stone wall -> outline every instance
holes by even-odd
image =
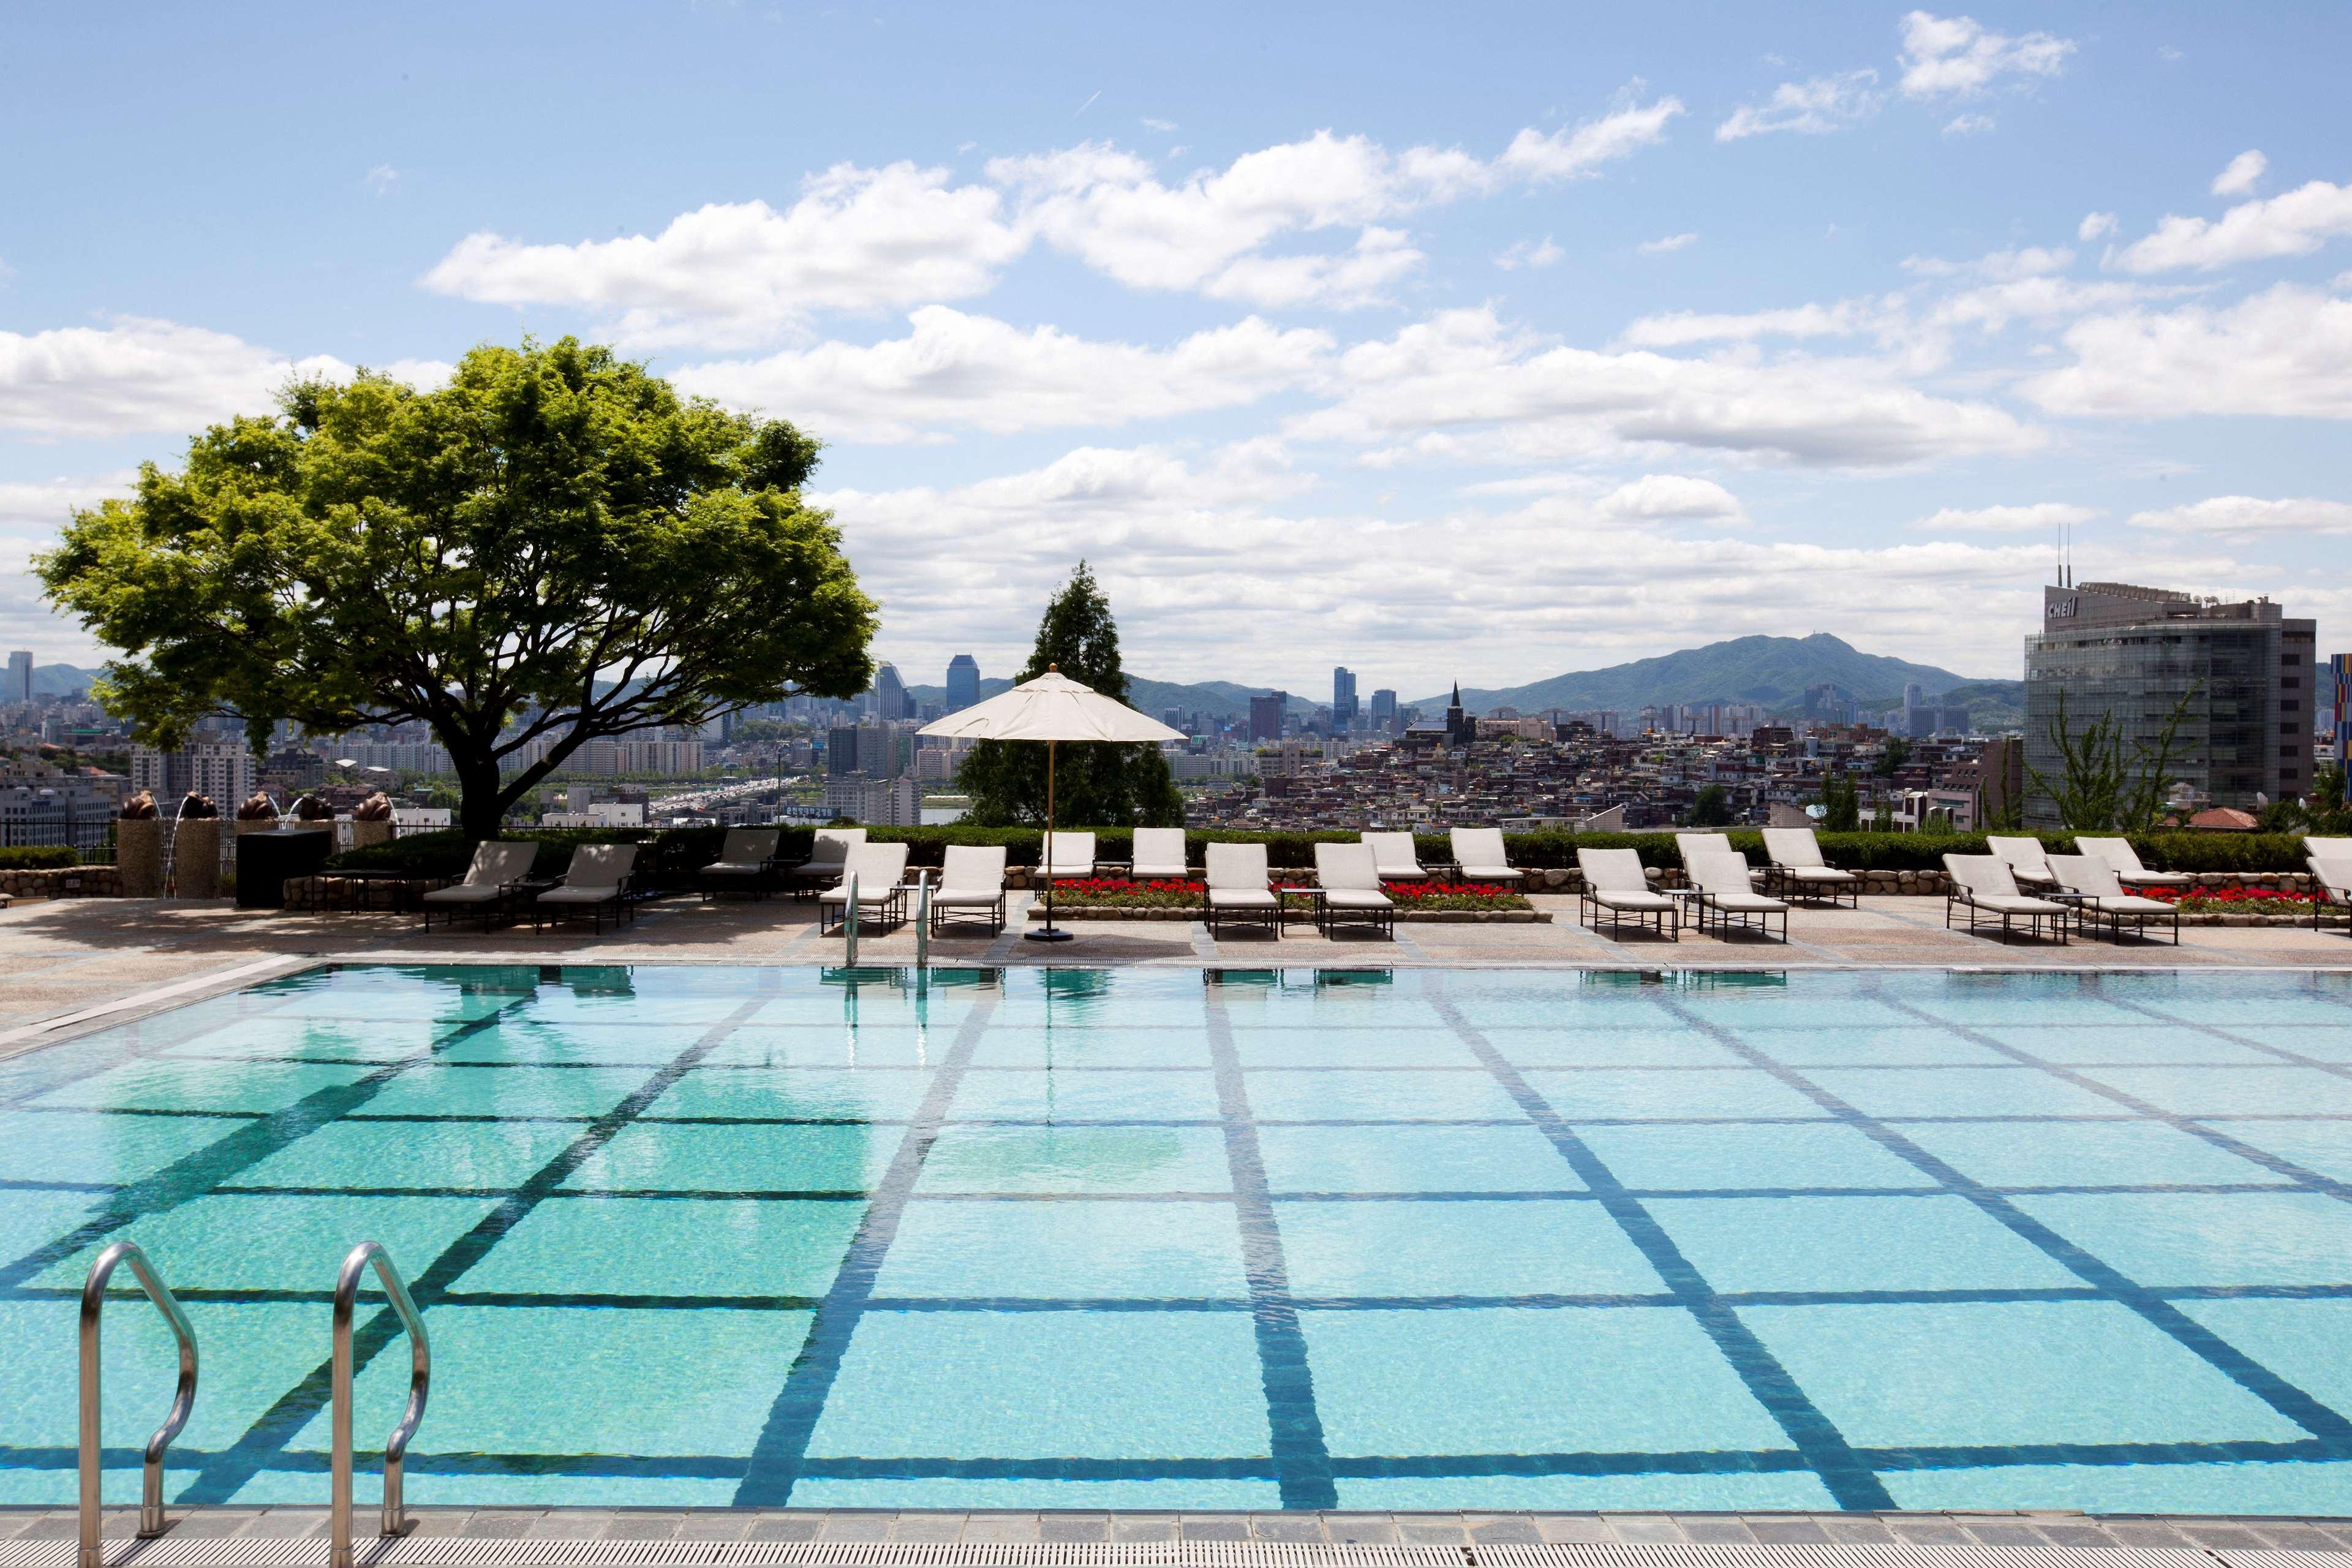
[[[119,869],[111,864],[35,869],[22,868],[0,869],[0,893],[11,898],[116,897],[122,893]]]

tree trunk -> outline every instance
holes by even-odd
[[[459,780],[461,801],[457,815],[458,823],[469,843],[497,837],[502,825],[501,777],[494,761],[487,758],[463,758],[453,756],[452,761]]]

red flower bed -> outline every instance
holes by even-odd
[[[2182,889],[2159,887],[2151,887],[2135,890],[2193,914],[2274,908],[2289,912],[2311,907],[2315,894],[2289,889],[2256,887]]]

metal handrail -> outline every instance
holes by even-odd
[[[853,871],[846,874],[845,896],[845,967],[856,966],[859,929],[859,887],[857,874]]]
[[[921,984],[928,963],[932,888],[929,879],[928,867],[918,870],[916,913],[915,917],[916,963],[918,984]]]
[[[199,1357],[194,1331],[176,1299],[153,1270],[142,1249],[127,1238],[110,1245],[94,1261],[81,1296],[79,1321],[79,1568],[101,1568],[100,1539],[100,1325],[109,1280],[117,1265],[127,1261],[142,1288],[165,1319],[178,1341],[180,1369],[175,1399],[163,1423],[148,1440],[142,1458],[142,1498],[138,1533],[142,1539],[159,1536],[166,1528],[162,1493],[163,1455],[189,1417],[197,1386]]]
[[[381,1530],[383,1536],[402,1535],[409,1526],[402,1495],[405,1450],[424,1415],[430,1384],[431,1354],[425,1328],[404,1280],[381,1243],[370,1240],[356,1245],[342,1261],[333,1299],[331,1568],[352,1568],[353,1554],[352,1541],[353,1461],[352,1426],[353,1365],[352,1328],[358,1289],[371,1262],[392,1306],[402,1320],[411,1341],[413,1367],[410,1395],[404,1414],[385,1443]]]

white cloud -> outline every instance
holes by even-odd
[[[2082,283],[2059,276],[2031,276],[1967,289],[1938,301],[1927,314],[1928,322],[1939,326],[1974,325],[1987,331],[1999,331],[2013,320],[2046,322],[2128,304],[2154,296],[2179,293],[2179,289],[2158,289],[2144,285],[2111,280]]]
[[[1925,11],[1912,11],[1902,19],[1902,90],[1908,96],[1924,99],[1982,91],[2004,74],[2041,79],[2058,75],[2077,45],[2042,31],[2013,37],[1992,32],[1969,16],[1938,17]]]
[[[2021,384],[2023,395],[2043,408],[2058,414],[2168,418],[2203,414],[2352,418],[2352,300],[2282,283],[2224,310],[2192,304],[2168,312],[2133,310],[2088,317],[2071,327],[2063,339],[2076,363]]]
[[[1944,509],[1910,525],[1917,531],[1936,532],[1956,531],[2050,534],[2062,526],[2077,526],[2100,515],[2097,510],[2071,503],[2045,502],[2021,505],[1998,505],[1975,509]]]
[[[2117,216],[2111,212],[2093,212],[2085,216],[2078,226],[2078,241],[2085,243],[2114,234],[2117,226]]]
[[[1495,264],[1507,271],[1523,267],[1532,269],[1540,269],[1553,265],[1565,257],[1565,250],[1547,237],[1540,241],[1521,240],[1514,243],[1495,258]]]
[[[1890,467],[1969,453],[2031,449],[2043,437],[1997,406],[1934,396],[1905,384],[1898,366],[1859,358],[1757,360],[1746,350],[1712,359],[1675,358],[1644,351],[1609,353],[1563,346],[1506,327],[1490,309],[1447,310],[1384,340],[1359,343],[1339,356],[1333,405],[1291,421],[1292,437],[1361,443],[1374,464],[1416,458],[1524,462],[1614,452],[1675,448],[1738,453],[1766,460],[1842,467]]]
[[[805,181],[802,197],[782,213],[761,201],[709,205],[675,218],[659,235],[569,244],[530,245],[482,231],[463,238],[422,280],[428,289],[487,304],[567,306],[599,315],[611,331],[631,344],[729,343],[798,331],[820,310],[866,312],[976,295],[992,287],[998,269],[1026,249],[1026,237],[1003,220],[1001,193],[982,185],[950,185],[948,171],[901,163],[877,170],[841,164]]]
[[[1501,173],[1534,181],[1595,178],[1605,164],[1622,160],[1640,149],[1663,142],[1667,122],[1685,110],[1680,100],[1669,95],[1644,106],[1629,103],[1605,117],[1545,135],[1530,128],[1521,130],[1495,164]]]
[[[1990,116],[1975,112],[1964,112],[1956,116],[1944,126],[1943,133],[1948,136],[1968,136],[1984,133],[1995,129],[1996,121]]]
[[[401,177],[398,171],[390,163],[379,163],[370,169],[362,178],[362,184],[379,195],[389,194],[397,184]]]
[[[1549,266],[1570,253],[1552,244],[1551,235],[1543,235],[1543,240],[1522,240],[1503,249],[1503,254],[1494,259],[1494,263],[1507,273],[1523,266],[1530,270]]]
[[[1904,269],[1917,276],[1933,277],[1971,276],[1994,280],[2016,279],[2064,270],[2075,258],[2072,248],[2023,247],[1992,252],[1970,261],[1956,262],[1937,258],[1908,257],[1901,264]]]
[[[1846,336],[1870,331],[1886,323],[1888,311],[1900,304],[1899,296],[1882,302],[1851,299],[1827,306],[1816,303],[1740,314],[1675,311],[1636,319],[1620,337],[1625,344],[1641,347],[1674,347],[1709,342],[1748,342],[1769,337]]]
[[[26,334],[0,331],[0,427],[43,438],[121,436],[151,431],[185,432],[236,414],[273,414],[275,395],[291,376],[302,375],[348,376],[352,367],[327,355],[294,360],[232,335],[158,320],[124,317],[103,328],[63,328]]]
[[[129,495],[137,481],[136,472],[125,470],[100,476],[61,477],[45,481],[0,483],[0,535],[47,536],[62,526],[73,511],[92,507],[104,499]]]
[[[2210,194],[2221,196],[2236,196],[2251,192],[2267,169],[2267,158],[2258,150],[2250,150],[2236,156],[2211,183]]]
[[[1745,524],[1748,520],[1742,505],[1731,492],[1714,481],[1686,476],[1649,474],[1619,488],[1597,503],[1600,513],[1627,522],[1697,521],[1726,524]]]
[[[1643,254],[1664,254],[1681,250],[1696,242],[1700,236],[1695,231],[1687,231],[1639,243],[1635,248]]]
[[[911,313],[909,335],[866,347],[837,342],[756,359],[709,363],[677,371],[671,378],[683,389],[738,407],[757,407],[791,419],[826,439],[868,443],[907,442],[945,426],[1003,433],[1074,426],[1106,426],[1250,403],[1321,373],[1333,349],[1331,337],[1317,330],[1277,330],[1257,318],[1194,334],[1166,349],[1080,338],[1045,325],[1026,331],[1000,321],[933,305]]]
[[[1740,105],[1715,129],[1715,140],[1724,142],[1775,132],[1822,134],[1837,132],[1876,112],[1885,101],[1885,94],[1877,89],[1878,72],[1864,68],[1830,76],[1818,77],[1801,83],[1781,83],[1763,103]]]
[[[2232,207],[2218,221],[2174,215],[2165,216],[2154,232],[2126,247],[2115,258],[2116,266],[2142,274],[2185,268],[2213,270],[2242,261],[2308,254],[2318,249],[2327,237],[2352,233],[2352,186],[2313,181],[2295,190]]]
[[[2352,535],[2352,504],[2308,498],[2267,500],[2239,495],[2216,497],[2190,504],[2135,513],[2128,520],[2133,526],[2164,532],[2193,535],[2220,542],[2237,542],[2278,536]]]
[[[1179,128],[1177,122],[1150,117],[1142,117],[1139,122],[1149,129],[1161,132],[1171,132]]]

